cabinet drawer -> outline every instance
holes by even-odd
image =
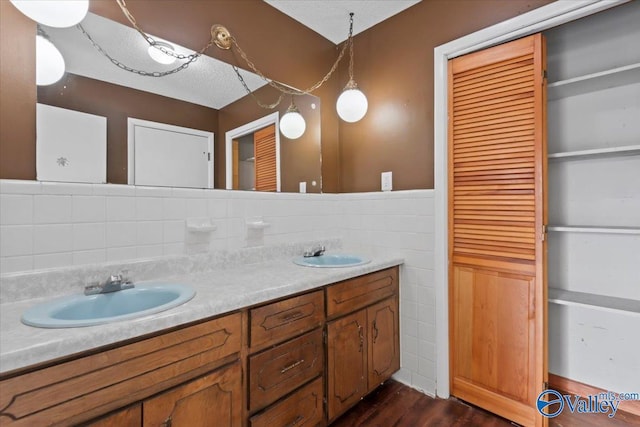
[[[235,358],[231,355],[239,353],[241,346],[241,315],[237,313],[105,351],[0,381],[0,420],[8,425],[29,425],[70,424],[82,422],[147,397],[162,390],[193,378]]]
[[[311,383],[303,387],[291,395],[259,414],[250,418],[250,427],[264,427],[315,426],[320,425],[323,419],[323,383],[322,378],[318,378]]]
[[[324,365],[324,357],[321,328],[300,337],[250,357],[249,362],[249,409],[253,411],[264,407],[322,373]]]
[[[322,290],[287,299],[250,310],[250,346],[254,348],[275,343],[310,330],[321,325],[324,319],[324,300]]]
[[[331,317],[346,314],[381,300],[396,293],[398,288],[398,268],[394,267],[388,269],[347,280],[326,288],[327,298],[327,316]]]

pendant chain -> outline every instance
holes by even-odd
[[[258,69],[238,43],[234,36],[230,36],[231,44],[250,69],[259,76],[272,87],[280,92],[280,96],[276,102],[269,104],[262,103],[253,93],[240,73],[239,68],[233,64],[232,67],[238,79],[248,94],[254,98],[260,107],[271,110],[280,104],[285,95],[299,95],[310,94],[318,89],[331,78],[345,54],[348,46],[350,55],[349,66],[349,80],[353,81],[353,13],[350,13],[350,25],[348,38],[343,44],[337,58],[328,72],[322,79],[304,90],[294,89],[268,78]],[[155,77],[162,77],[176,73],[187,68],[209,49],[215,42],[213,31],[210,41],[199,51],[189,55],[179,54],[160,45],[139,26],[135,18],[126,5],[126,0],[116,0],[125,16],[131,24],[150,45],[168,55],[186,62],[171,70],[161,72],[157,71],[150,72],[129,67],[111,56],[96,42],[79,23],[77,26],[97,50],[119,68],[142,76]]]

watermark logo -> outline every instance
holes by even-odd
[[[546,417],[552,418],[558,415],[563,411],[564,407],[564,399],[562,395],[558,392],[554,390],[548,389],[539,394],[537,400],[537,408],[540,414]]]
[[[552,418],[557,416],[567,409],[572,413],[589,414],[607,414],[608,418],[613,418],[617,413],[620,402],[627,400],[640,400],[640,393],[625,393],[603,392],[597,394],[584,396],[566,394],[566,396],[555,390],[547,389],[540,393],[537,399],[536,406],[539,413],[548,418]]]

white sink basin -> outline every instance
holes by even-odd
[[[164,311],[187,302],[195,296],[195,291],[190,287],[179,284],[158,284],[139,284],[133,288],[109,293],[92,295],[76,294],[54,299],[34,306],[25,311],[21,319],[24,324],[44,328],[63,328],[88,326],[136,318]]]
[[[329,268],[342,267],[350,267],[363,265],[372,261],[368,258],[357,255],[336,253],[330,254],[326,253],[322,255],[314,257],[298,257],[293,259],[293,262],[298,265],[309,267]]]

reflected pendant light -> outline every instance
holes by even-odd
[[[296,139],[302,136],[306,129],[306,123],[292,99],[291,104],[283,116],[280,121],[280,130],[283,135],[290,139]]]
[[[148,48],[148,53],[151,58],[155,61],[161,64],[170,64],[174,62],[176,58],[162,51],[159,47],[161,47],[169,51],[173,52],[174,50],[173,46],[167,43],[160,41],[154,41],[152,45],[151,43]]]
[[[73,26],[81,22],[87,14],[89,6],[89,0],[11,0],[11,3],[22,13],[33,20],[41,24],[51,27],[64,28]]]
[[[363,118],[367,111],[368,107],[368,102],[366,97],[363,92],[359,90],[353,76],[353,25],[353,13],[350,13],[350,27],[348,39],[350,53],[349,74],[349,80],[342,93],[339,97],[336,104],[337,113],[342,120],[352,123],[358,121]]]
[[[44,36],[40,34],[36,36],[36,84],[40,86],[50,85],[61,79],[65,71],[65,61],[58,49],[48,40]]]

